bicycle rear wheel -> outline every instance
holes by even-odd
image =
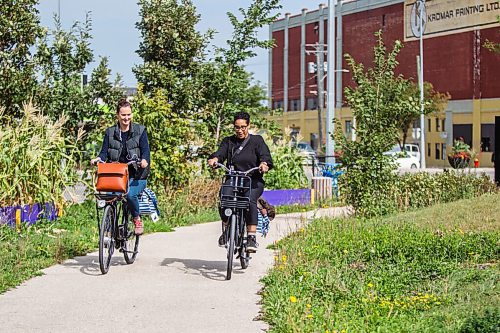
[[[229,243],[227,255],[228,262],[227,265],[227,269],[226,280],[230,280],[231,278],[232,271],[233,265],[234,249],[235,245],[235,238],[236,220],[236,216],[234,213],[231,217],[231,221],[229,227]]]
[[[138,252],[139,240],[140,236],[135,234],[135,228],[130,215],[128,212],[124,212],[124,249],[123,247],[124,258],[127,264],[132,264],[135,260],[137,256]]]
[[[100,226],[99,241],[99,263],[102,274],[106,274],[108,272],[111,260],[114,250],[114,225],[116,213],[114,207],[108,204],[105,209],[103,215],[102,221]]]

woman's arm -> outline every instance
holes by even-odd
[[[150,148],[148,140],[147,130],[145,128],[139,140],[139,145],[141,153],[141,158],[145,160],[146,160],[147,164],[150,164]]]
[[[210,155],[209,160],[215,159],[216,157],[219,163],[223,163],[227,158],[229,156],[227,156],[229,144],[229,137],[227,137],[223,139],[217,151],[214,153]]]

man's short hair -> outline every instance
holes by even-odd
[[[248,125],[250,122],[250,115],[246,112],[239,112],[234,115],[233,123],[234,122],[239,119],[247,120],[246,121]]]

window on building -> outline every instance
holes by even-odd
[[[446,143],[442,143],[441,146],[441,159],[444,160],[446,159]]]
[[[436,128],[436,132],[440,132],[441,130],[440,126],[441,124],[441,120],[439,118],[435,118]]]
[[[279,100],[275,100],[273,104],[273,109],[283,109],[283,101]]]
[[[445,119],[441,119],[442,125],[442,131],[446,131],[446,125],[445,127],[446,122]]]
[[[290,100],[290,110],[293,111],[299,111],[300,109],[300,100]]]
[[[473,143],[472,138],[472,133],[473,127],[472,129],[472,124],[460,124],[458,125],[453,125],[453,132],[454,140],[458,140],[460,138],[471,147]]]
[[[315,34],[319,34],[319,24],[320,23],[316,22],[314,24],[314,32]]]
[[[436,143],[435,146],[435,159],[437,160],[441,159],[441,152],[440,147],[442,146],[438,143]]]
[[[494,146],[495,140],[495,124],[481,124],[481,151],[484,152],[493,152],[495,148]]]
[[[427,156],[430,157],[431,155],[431,145],[429,142],[427,145]]]
[[[350,120],[346,120],[345,123],[345,131],[346,135],[348,135],[352,134],[352,121]]]
[[[431,120],[429,117],[428,122],[428,127],[427,125],[428,129],[428,132],[431,132],[431,128],[432,122],[431,124]]]
[[[307,101],[307,109],[310,110],[316,110],[318,107],[318,102],[317,98],[313,97],[314,98],[308,98]]]

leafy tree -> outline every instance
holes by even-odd
[[[151,152],[151,171],[150,182],[152,186],[160,191],[170,186],[177,187],[186,184],[193,169],[189,163],[187,157],[189,148],[186,143],[192,141],[194,132],[190,120],[179,115],[173,108],[169,102],[168,91],[161,89],[155,89],[154,93],[147,93],[143,92],[142,86],[139,86],[138,93],[134,100],[134,120],[146,126],[148,130],[148,135]]]
[[[432,84],[428,82],[424,82],[424,115],[434,114],[435,116],[439,116],[445,108],[450,97],[449,93],[440,93],[434,90],[434,88]],[[401,134],[400,138],[398,138],[398,142],[402,150],[407,141],[408,133],[414,122],[420,118],[421,110],[411,109],[406,110],[403,110],[397,115]],[[418,85],[408,80],[407,91],[403,93],[408,99],[415,100],[420,100],[420,89]]]
[[[342,193],[348,204],[352,205],[358,215],[365,216],[382,215],[390,212],[395,209],[391,196],[391,187],[395,180],[393,157],[384,155],[399,138],[400,126],[399,118],[409,110],[416,113],[420,108],[419,100],[406,95],[411,83],[400,75],[396,76],[394,71],[398,64],[396,58],[403,46],[399,40],[395,42],[393,50],[388,53],[382,38],[382,34],[379,30],[376,34],[378,39],[374,49],[374,62],[372,68],[366,69],[363,64],[357,63],[351,55],[345,55],[346,60],[350,68],[356,87],[349,87],[345,89],[346,100],[356,118],[358,141],[347,140],[340,132],[335,133],[337,142],[343,152],[343,162],[348,168],[342,180],[343,189]]]
[[[35,103],[48,115],[55,119],[63,114],[68,115],[68,120],[65,126],[67,133],[71,136],[75,135],[80,127],[89,122],[102,122],[103,109],[98,103],[103,102],[113,107],[117,100],[123,93],[117,88],[120,78],[112,84],[109,79],[111,72],[108,67],[107,58],[101,58],[99,65],[93,71],[88,85],[82,86],[82,75],[87,67],[93,60],[93,54],[90,48],[91,32],[91,21],[88,15],[83,25],[76,21],[69,31],[63,31],[59,18],[55,16],[55,29],[39,42],[36,56],[38,62],[40,79]]]
[[[211,65],[205,68],[205,76],[211,76],[212,80],[207,82],[202,90],[206,105],[203,115],[203,119],[213,136],[214,145],[220,140],[225,127],[231,122],[231,117],[235,109],[241,110],[242,104],[234,102],[241,96],[243,86],[242,81],[246,80],[242,63],[255,55],[254,49],[258,47],[263,48],[270,48],[274,46],[274,41],[258,40],[257,33],[258,29],[273,22],[277,16],[270,13],[281,7],[278,0],[255,0],[246,10],[242,8],[238,9],[243,19],[239,20],[233,13],[227,13],[233,28],[233,35],[226,48],[217,48],[214,61]],[[246,93],[250,92],[247,84]]]
[[[38,39],[44,35],[44,31],[39,23],[38,12],[36,8],[38,0],[22,0],[18,1],[6,0],[0,0],[0,7],[3,9],[0,18],[0,106],[5,107],[5,114],[13,116],[21,116],[22,112],[21,103],[28,101],[33,94],[33,91],[36,85],[35,65],[32,53],[32,48]]]
[[[196,9],[190,0],[139,0],[140,13],[141,19],[136,25],[143,37],[137,52],[144,62],[133,69],[139,83],[143,85],[144,93],[155,93],[155,88],[164,89],[175,112],[187,115],[192,112],[198,99],[198,89],[195,85],[194,78],[199,71],[200,63],[203,58],[206,47],[212,36],[211,30],[205,34],[199,33],[195,27],[200,20],[200,16],[196,13]]]

